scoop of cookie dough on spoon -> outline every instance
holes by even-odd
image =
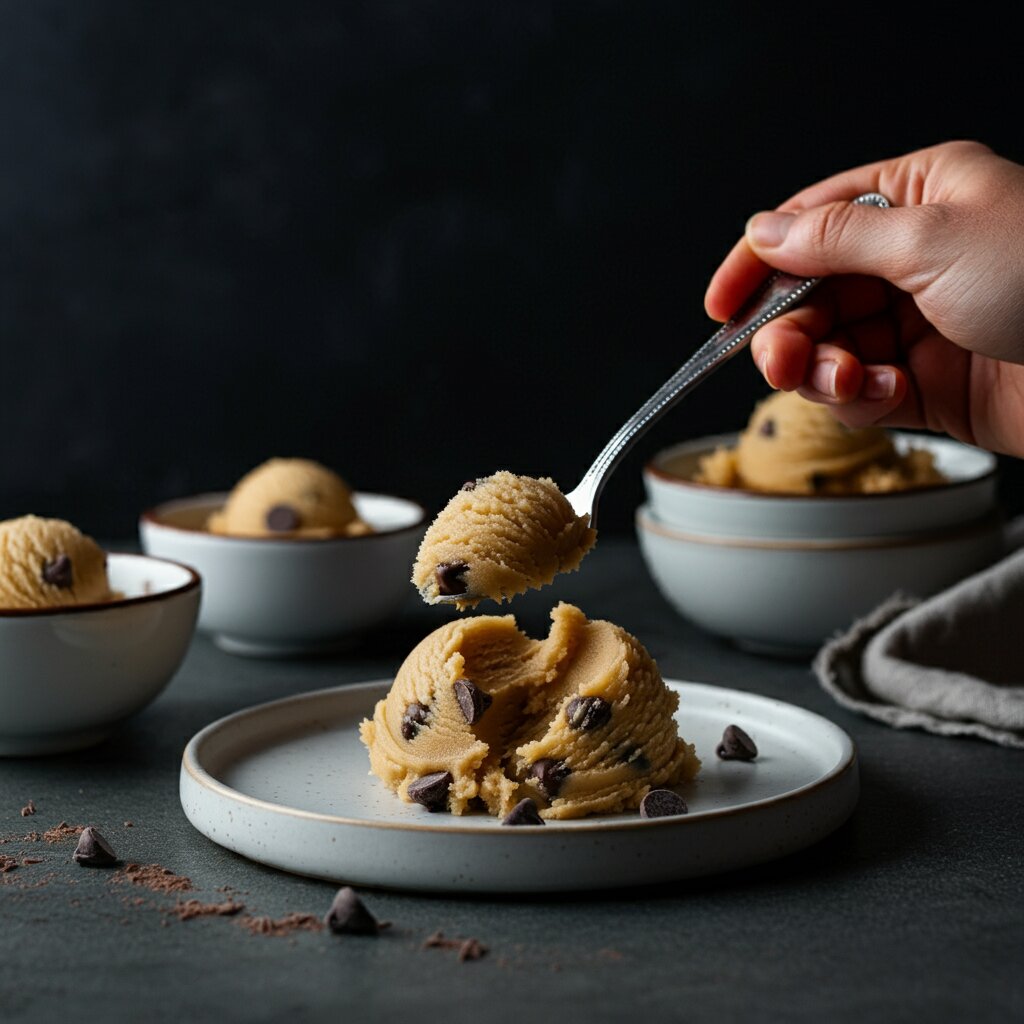
[[[501,470],[490,476],[465,483],[435,518],[423,537],[411,577],[426,603],[454,603],[460,610],[474,606],[487,597],[500,603],[527,590],[550,584],[558,573],[576,570],[597,537],[588,515],[578,515],[553,480],[518,475]]]

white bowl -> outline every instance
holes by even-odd
[[[307,539],[286,537],[244,538],[212,534],[203,527],[210,513],[223,506],[227,493],[194,496],[164,503],[141,514],[139,525],[141,544],[146,552],[193,565],[204,581],[198,625],[223,649],[236,654],[259,656],[287,656],[329,651],[351,644],[360,634],[392,617],[412,591],[411,570],[425,527],[426,511],[415,502],[390,495],[359,493],[352,495],[358,514],[377,531],[364,536]]]
[[[124,595],[122,599],[100,604],[33,610],[0,611],[0,755],[17,756],[64,752],[92,745],[107,737],[127,718],[142,709],[162,691],[182,663],[196,624],[201,592],[200,576],[186,566],[142,554],[108,554],[108,571],[112,589]]]
[[[661,593],[678,612],[704,629],[752,650],[794,656],[812,652],[837,631],[842,630],[897,592],[924,598],[993,563],[1008,550],[1009,542],[1001,515],[993,513],[969,523],[943,529],[905,534],[901,536],[789,540],[754,536],[740,537],[691,533],[660,519],[647,504],[638,509],[635,522],[640,547],[649,572]]]
[[[859,537],[896,537],[920,531],[937,530],[980,519],[995,509],[997,489],[997,458],[990,452],[946,438],[891,432],[896,447],[902,451],[911,446],[932,451],[937,468],[946,475],[950,483],[908,491],[845,496],[823,495],[772,495],[741,489],[716,487],[692,481],[700,457],[721,445],[733,446],[737,433],[700,438],[669,447],[656,454],[644,467],[643,480],[650,510],[663,523],[683,528],[687,533],[731,537],[820,540]]]

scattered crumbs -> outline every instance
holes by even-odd
[[[34,857],[23,857],[21,863],[23,865],[27,866],[36,864],[43,863],[43,859]]]
[[[321,931],[324,926],[322,920],[317,916],[312,914],[293,912],[281,918],[274,919],[268,916],[261,916],[245,915],[239,918],[237,923],[254,935],[275,936],[286,936],[296,931]]]
[[[36,814],[36,808],[34,802],[30,799],[25,806],[22,807],[20,813],[22,817],[27,817]]]
[[[84,830],[87,827],[83,825],[69,825],[63,821],[42,834],[42,840],[50,844],[55,844],[71,838],[77,838]]]
[[[18,868],[20,863],[15,858],[7,856],[0,855],[0,874],[5,874]]]
[[[220,903],[206,903],[194,898],[182,902],[180,901],[166,911],[183,921],[198,917],[213,916],[233,916],[244,909],[244,905],[230,900]]]
[[[423,948],[432,948],[453,949],[458,951],[458,958],[460,962],[481,959],[487,952],[487,948],[475,938],[462,939],[458,938],[447,938],[441,930],[437,930],[423,941]]]
[[[113,876],[112,881],[125,882],[145,887],[156,893],[169,893],[189,891],[193,888],[190,878],[181,876],[158,864],[141,865],[134,863],[128,863]]]
[[[123,827],[127,828],[131,828],[135,826],[134,825],[132,821],[124,821],[123,823]]]

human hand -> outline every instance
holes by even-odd
[[[1024,456],[1024,168],[973,142],[951,142],[840,173],[796,194],[772,212],[753,215],[742,238],[712,277],[704,300],[708,315],[726,321],[767,274],[766,265],[799,275],[826,277],[803,303],[759,330],[750,344],[753,358],[769,385],[830,405],[838,419],[849,426],[877,425],[935,430],[994,451]],[[881,192],[893,205],[889,210],[850,202],[863,192]]]

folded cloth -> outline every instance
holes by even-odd
[[[1009,747],[1024,748],[1024,552],[1023,548],[924,601],[900,592],[822,646],[812,664],[822,687],[844,706],[898,728],[916,727],[947,736],[975,736]]]

